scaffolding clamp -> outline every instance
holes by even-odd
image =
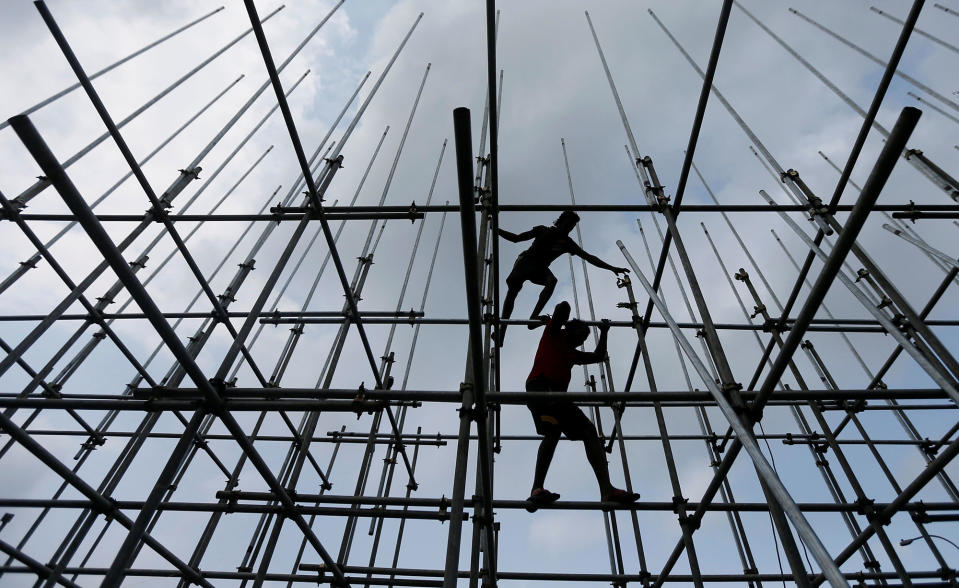
[[[91,451],[95,450],[96,448],[105,444],[106,438],[98,431],[96,431],[90,435],[86,441],[81,444],[81,448],[86,450]]]
[[[917,501],[917,507],[910,511],[910,515],[913,521],[917,523],[928,523],[929,521],[928,514],[925,506],[922,501]]]
[[[408,212],[409,220],[410,218],[411,224],[415,223],[415,219],[416,221],[418,212],[415,200],[411,202],[410,208]]]
[[[439,521],[444,522],[449,519],[449,514],[448,509],[450,505],[449,501],[445,495],[442,495],[439,503],[438,509]]]
[[[754,306],[754,312],[750,316],[751,319],[761,314],[763,314],[768,310],[764,304],[759,304]]]
[[[914,201],[911,199],[903,212],[903,216],[907,215],[909,216],[905,216],[913,223],[918,219],[921,213],[917,208]]]
[[[773,318],[769,318],[764,321],[761,327],[763,332],[768,333],[786,331],[789,329],[787,328],[782,328],[778,320]]]
[[[98,501],[95,502],[90,508],[95,512],[104,516],[108,522],[113,520],[118,509],[118,503],[113,497],[107,496],[103,496],[103,498],[107,503],[106,505]]]
[[[231,514],[236,512],[237,500],[238,500],[236,494],[232,492],[230,492],[227,497],[227,501],[226,503],[224,512],[227,514]]]
[[[689,499],[681,496],[672,496],[673,511],[674,513],[681,516],[685,515],[685,513]]]
[[[38,262],[40,258],[37,256],[32,257],[26,261],[19,262],[19,265],[31,269],[36,268]]]
[[[364,382],[361,382],[357,392],[354,397],[352,401],[354,407],[353,412],[355,412],[358,420],[360,418],[363,412],[362,403],[366,400],[365,393],[366,391]]]
[[[935,458],[941,445],[937,445],[939,444],[932,442],[928,437],[923,439],[920,443],[920,448],[927,456],[931,458]]]

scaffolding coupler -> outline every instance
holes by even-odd
[[[931,441],[928,437],[923,439],[920,443],[920,448],[930,459],[935,458],[941,445],[938,444],[938,443]]]
[[[363,383],[362,381],[352,401],[354,407],[353,412],[355,412],[357,416],[357,419],[359,419],[364,411],[362,407],[362,403],[366,400],[365,392],[366,392],[364,381]]]
[[[683,518],[685,518],[686,511],[689,499],[685,497],[679,496],[673,496],[671,500],[673,507],[673,512]]]
[[[415,201],[412,201],[408,213],[409,218],[412,224],[417,220],[417,216],[418,210]]]
[[[922,501],[917,501],[917,505],[914,509],[910,510],[910,518],[918,524],[922,524],[930,522],[926,508]]]
[[[441,523],[444,522],[450,518],[449,511],[450,502],[445,495],[441,496],[438,507],[438,519]]]
[[[104,445],[107,439],[98,431],[91,434],[86,441],[81,444],[81,448],[85,450],[92,451],[99,447]]]

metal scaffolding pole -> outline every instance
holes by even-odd
[[[473,148],[468,109],[455,109],[456,177],[441,169],[447,143],[432,162],[407,138],[427,80],[405,76],[400,94],[386,86],[392,113],[420,83],[378,202],[356,205],[387,135],[359,124],[381,117],[370,105],[422,19],[398,32],[371,88],[367,71],[317,145],[305,133],[317,119],[296,120],[286,99],[304,78],[281,84],[282,71],[346,3],[336,0],[304,38],[268,41],[259,18],[253,0],[244,0],[251,27],[204,59],[121,121],[114,123],[90,82],[212,17],[218,8],[88,77],[41,1],[36,4],[80,82],[28,109],[33,112],[82,86],[109,130],[60,163],[24,115],[10,123],[44,175],[16,199],[0,196],[0,216],[13,238],[35,247],[0,285],[4,294],[0,400],[0,472],[34,459],[55,492],[0,491],[2,576],[44,587],[153,582],[193,585],[470,586],[542,582],[635,585],[849,586],[958,586],[959,572],[934,535],[959,516],[953,467],[959,451],[959,367],[953,342],[959,323],[951,307],[959,266],[939,227],[915,227],[909,220],[956,218],[959,205],[908,202],[910,184],[875,204],[887,177],[900,157],[959,202],[959,183],[921,151],[905,147],[918,112],[906,108],[891,133],[875,121],[913,30],[922,0],[903,21],[871,9],[902,25],[867,112],[735,0],[716,6],[716,27],[705,72],[666,30],[702,80],[684,156],[674,158],[677,188],[669,195],[649,154],[642,153],[625,111],[644,107],[620,96],[589,13],[590,38],[567,40],[594,44],[627,138],[625,150],[643,196],[640,202],[576,201],[566,139],[560,139],[570,197],[533,204],[521,194],[501,203],[499,173],[514,185],[512,109],[501,136],[503,70],[497,71],[498,12],[494,0],[474,6],[473,17],[485,17],[485,47],[472,46],[472,63],[485,70],[485,106],[478,151]],[[584,382],[584,392],[534,393],[500,387],[500,370],[521,365],[529,340],[498,347],[492,329],[533,322],[500,319],[498,226],[502,215],[566,210],[592,215],[597,223],[651,212],[659,241],[636,219],[648,265],[641,270],[621,240],[617,244],[635,274],[616,281],[630,316],[611,323],[621,348]],[[840,176],[828,202],[816,197],[812,172],[784,169],[712,83],[726,34],[733,3],[772,38],[863,118],[842,167],[818,152]],[[574,558],[543,571],[519,550],[532,547],[517,530],[545,522],[522,514],[530,503],[511,495],[515,460],[542,437],[515,427],[529,402],[561,400],[581,404],[621,462],[627,490],[642,485],[645,499],[624,506],[589,500],[556,501],[539,513],[567,524],[577,516],[604,523],[609,570],[600,540],[587,563]],[[166,126],[177,129],[137,160],[120,130],[219,58],[225,73],[252,31],[269,78],[237,109],[230,107],[195,157],[161,195],[150,186],[141,168],[198,129],[243,76],[213,91],[200,89]],[[702,174],[710,92],[754,143],[753,152],[790,201],[725,204],[719,176],[715,194]],[[284,117],[296,177],[261,185],[268,142],[255,148],[243,170],[226,169],[278,109]],[[271,85],[276,100],[174,214],[172,203],[199,175],[202,162]],[[87,154],[112,136],[130,170],[104,179],[108,190],[87,200],[66,175],[97,173]],[[584,287],[584,323],[594,328],[615,304],[610,291],[568,261],[577,316]],[[779,269],[745,222],[780,222],[779,215],[804,244],[773,236],[790,261]],[[875,225],[904,240],[913,265],[885,276],[875,261],[898,240],[862,231],[869,212],[883,214]],[[429,213],[441,213],[418,309],[401,310],[426,261],[416,260]],[[862,190],[850,178],[872,128],[887,140]],[[132,175],[151,204],[145,212],[95,207],[121,193]],[[333,187],[355,131],[368,160],[347,186]],[[422,172],[434,163],[428,192],[399,180],[400,155]],[[440,258],[447,212],[460,213],[455,262]],[[51,280],[63,291],[50,307],[22,302],[36,284]],[[66,235],[92,240],[96,255],[73,267]],[[433,377],[457,353],[467,343],[463,380]],[[358,235],[358,259],[351,281],[344,272],[346,230]],[[857,301],[848,309],[824,304],[837,278]],[[232,177],[203,212],[191,208],[224,173]],[[730,317],[730,294],[705,279],[722,271],[743,318]],[[51,184],[61,197],[27,213],[24,206]],[[698,215],[703,236],[680,229],[679,213]],[[451,276],[462,254],[466,314]],[[170,531],[183,524],[196,528],[187,544],[170,542]],[[112,389],[112,375],[133,365],[126,388]],[[386,221],[403,219],[420,226],[387,234]],[[706,230],[718,212],[733,238]],[[458,190],[459,202],[433,203],[434,192]],[[167,290],[166,278],[191,280],[191,291]],[[284,61],[274,64],[272,50],[299,42]],[[858,191],[856,203],[839,203],[848,183]],[[629,515],[636,551],[619,529]],[[654,528],[663,520],[673,530],[672,543]],[[644,310],[633,286],[637,281],[650,299]],[[704,492],[685,497],[705,471]],[[157,247],[168,235],[175,243],[157,259]],[[929,550],[899,549],[920,537]],[[894,545],[902,528],[920,536]],[[904,350],[917,364],[893,366]],[[267,324],[291,329],[261,337]],[[643,70],[629,81],[656,84]],[[929,50],[957,50],[940,38]],[[751,381],[735,379],[741,368],[753,370]],[[953,122],[955,116],[909,93]],[[390,190],[408,203],[386,205]],[[402,385],[393,380],[405,352]],[[691,170],[707,193],[688,185]],[[744,448],[751,461],[734,464]],[[396,328],[410,325],[411,342]],[[347,340],[353,322],[360,338]]]

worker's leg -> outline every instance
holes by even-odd
[[[507,283],[508,289],[503,301],[501,317],[503,319],[507,319],[511,316],[514,306],[515,300],[522,287],[523,281],[521,280],[512,280],[508,278]]]
[[[514,307],[515,300],[523,285],[526,279],[517,273],[514,269],[506,279],[508,290],[504,298],[501,316],[500,318],[504,320],[510,318]],[[502,346],[507,326],[506,324],[501,324],[494,331],[492,335],[492,339],[498,346]]]
[[[584,431],[583,436],[583,441],[586,454],[589,463],[593,470],[600,488],[601,496],[605,499],[614,489],[610,482],[607,462],[605,452],[602,444],[598,437],[594,426],[590,422],[588,430]]]
[[[554,433],[550,433],[544,436],[538,450],[532,488],[533,491],[544,487],[545,479],[560,437],[560,433],[558,430]]]
[[[552,295],[554,291],[557,281],[556,277],[547,269],[542,277],[536,281],[530,280],[535,283],[544,285],[544,287],[540,294],[532,312],[529,318],[535,319],[541,316],[542,311]]]

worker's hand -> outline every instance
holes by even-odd
[[[608,319],[602,319],[600,323],[599,328],[600,332],[604,334],[608,332],[610,328],[612,322]]]
[[[613,270],[615,274],[627,274],[629,273],[629,269],[624,267],[618,267]]]

